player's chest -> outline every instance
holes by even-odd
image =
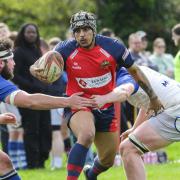
[[[112,72],[115,71],[116,63],[112,56],[104,51],[102,50],[98,50],[100,51],[88,52],[79,52],[72,58],[70,57],[67,62],[67,69],[77,75],[91,75],[89,76],[100,75],[108,72]],[[104,52],[101,52],[102,51]]]

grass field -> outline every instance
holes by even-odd
[[[165,164],[157,165],[147,165],[146,168],[148,180],[179,180],[180,178],[180,162],[173,162],[180,159],[179,155],[180,155],[179,151],[180,147],[180,143],[176,143],[166,148],[166,151],[168,155],[169,162]],[[19,171],[20,177],[21,175],[22,180],[65,180],[66,178],[66,172],[65,168],[66,164],[64,162],[64,167],[60,170],[51,171],[49,165],[48,161],[47,164],[47,168],[44,170],[29,170]],[[124,172],[122,166],[118,167],[114,167],[109,170],[105,173],[99,176],[98,180],[125,180],[125,177]],[[85,179],[83,175],[84,174],[82,174],[79,179],[84,180]]]

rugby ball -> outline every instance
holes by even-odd
[[[49,51],[46,53],[40,58],[36,61],[32,67],[33,68],[34,68],[37,73],[32,73],[32,71],[30,70],[33,75],[34,76],[40,80],[47,83],[52,83],[59,79],[63,72],[64,66],[64,61],[61,55],[56,51],[52,51],[54,50],[50,51]]]

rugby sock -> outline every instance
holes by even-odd
[[[16,168],[14,169],[19,169],[18,158],[17,149],[18,151],[18,142],[16,141],[9,141],[8,144],[8,153],[10,157],[14,167]]]
[[[89,149],[80,144],[76,143],[75,143],[69,154],[68,160],[68,164],[67,167],[68,173],[67,180],[77,180],[82,170],[85,163],[86,155]]]
[[[25,152],[24,145],[23,141],[18,141],[18,148],[17,152],[19,160],[19,168],[22,169],[26,169],[27,167],[26,155]]]
[[[103,172],[107,170],[108,169],[110,168],[108,167],[103,167],[99,162],[97,157],[94,162],[93,167],[90,169],[89,170],[87,176],[88,174],[88,179],[91,180],[96,180],[98,175]]]
[[[0,179],[5,180],[21,180],[21,179],[17,173],[15,169],[6,174],[2,176],[0,176]]]

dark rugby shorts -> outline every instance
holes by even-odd
[[[101,110],[97,109],[91,109],[89,108],[85,109],[82,110],[86,111],[91,111],[94,116],[95,123],[95,127],[97,132],[113,132],[117,131],[117,117],[116,119],[115,114],[114,105],[111,105],[111,106],[105,109]],[[74,111],[73,111],[69,108],[65,108],[64,111],[64,117],[66,121],[69,128],[70,128],[69,125],[71,118],[75,113],[79,111],[80,110]]]

